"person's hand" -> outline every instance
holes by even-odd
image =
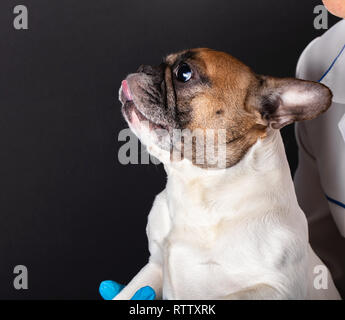
[[[115,296],[119,294],[120,292],[125,286],[117,283],[117,282],[109,280],[108,280],[101,282],[101,283],[99,287],[99,291],[101,295],[104,300],[112,300]],[[150,287],[149,286],[145,286],[145,287],[140,288],[134,295],[131,299],[132,300],[154,300],[156,296],[156,294],[154,290]]]

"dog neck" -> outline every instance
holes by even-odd
[[[279,130],[270,129],[266,138],[258,140],[250,149],[240,162],[229,168],[216,170],[204,169],[195,166],[188,160],[183,160],[178,162],[165,164],[164,166],[168,176],[167,189],[170,198],[174,199],[178,202],[184,201],[190,205],[201,208],[229,207],[236,208],[237,212],[247,210],[247,205],[250,201],[256,208],[258,204],[266,201],[271,202],[265,205],[272,206],[272,198],[274,203],[278,203],[284,206],[286,202],[291,206],[298,206],[290,171],[286,156],[284,147]]]
[[[169,178],[175,176],[186,183],[196,179],[203,181],[220,179],[223,181],[225,176],[229,182],[236,180],[241,177],[245,178],[245,177],[254,173],[257,175],[263,175],[277,170],[282,171],[290,176],[289,166],[285,154],[285,150],[280,133],[278,130],[269,129],[267,135],[264,139],[260,139],[250,148],[245,156],[235,165],[229,168],[223,169],[204,169],[193,165],[190,160],[186,159],[180,161],[165,163],[164,167]]]

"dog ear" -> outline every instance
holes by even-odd
[[[279,129],[293,122],[312,119],[324,112],[329,108],[332,102],[332,93],[329,88],[322,84],[310,81],[301,80],[290,78],[276,78],[263,76],[259,76],[255,102],[256,108],[259,112],[265,124],[275,129]]]

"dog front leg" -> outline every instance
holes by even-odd
[[[150,261],[146,266],[143,267],[140,271],[130,282],[113,300],[130,300],[136,292],[138,290],[143,287],[148,286],[152,287],[155,291],[157,299],[161,299],[162,293],[162,270],[161,266],[156,264]]]

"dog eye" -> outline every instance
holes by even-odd
[[[183,63],[177,68],[176,72],[176,76],[177,80],[181,81],[182,82],[187,82],[191,79],[192,75],[192,71],[188,64],[184,63]]]

